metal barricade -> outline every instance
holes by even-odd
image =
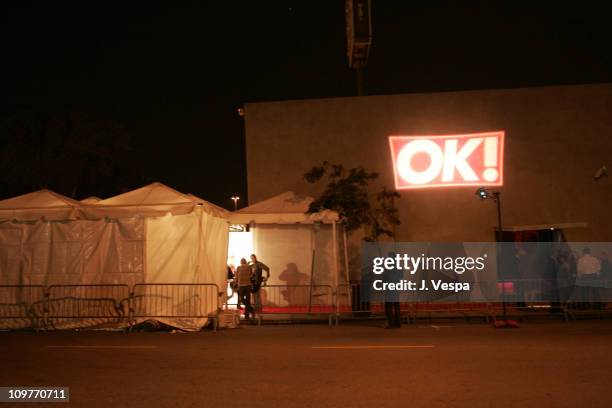
[[[607,279],[589,279],[579,278],[574,281],[572,286],[566,285],[561,285],[560,291],[562,303],[561,303],[566,320],[576,320],[582,317],[587,318],[602,318],[612,316],[612,302],[608,301],[612,298],[612,281]]]
[[[50,328],[55,329],[84,328],[113,328],[132,326],[135,322],[149,319],[166,320],[168,324],[176,323],[179,327],[203,322],[197,319],[211,319],[216,330],[221,303],[219,288],[213,283],[193,284],[139,284],[132,286],[118,284],[52,285],[47,288],[41,285],[0,285],[0,329]],[[600,280],[579,281],[575,279],[568,281],[533,279],[510,279],[503,281],[473,283],[471,292],[438,298],[418,295],[415,301],[399,303],[403,317],[409,320],[438,317],[461,317],[498,318],[503,314],[504,304],[508,316],[561,316],[567,319],[575,319],[583,315],[588,318],[612,315],[612,303],[606,301],[612,298],[612,282]],[[326,316],[330,325],[342,318],[351,317],[362,318],[366,317],[383,318],[385,311],[385,302],[364,301],[360,295],[361,283],[357,281],[334,288],[329,285],[263,285],[258,294],[251,294],[254,310],[260,324],[263,316],[292,320],[302,317],[314,318]]]
[[[0,329],[38,329],[44,327],[44,307],[37,308],[31,307],[34,305],[43,305],[45,301],[46,297],[45,287],[41,285],[2,285],[0,288]]]
[[[349,284],[339,285],[336,292],[336,298],[338,318],[346,317],[363,318],[375,318],[379,319],[385,316],[385,303],[381,301],[370,301],[362,299],[361,292],[361,282],[354,281]],[[410,322],[412,318],[414,306],[412,302],[400,302],[400,310],[402,318]]]
[[[503,318],[505,313],[507,318],[520,318],[518,319],[530,318],[553,317],[566,318],[564,304],[567,300],[564,294],[563,281],[555,279],[507,279],[497,282],[488,282],[483,285],[490,295],[492,293],[495,298],[490,304],[492,318]]]
[[[384,302],[378,302],[366,301],[361,298],[361,282],[352,282],[349,284],[339,285],[336,292],[337,311],[341,315],[351,315],[355,317],[371,317],[369,316],[384,314]]]
[[[80,328],[115,327],[128,324],[127,317],[129,295],[130,291],[128,285],[112,284],[91,284],[87,285],[51,285],[48,289],[48,297],[45,303],[46,321],[48,327],[56,329]]]
[[[467,320],[474,318],[482,319],[487,322],[491,322],[492,316],[491,303],[475,302],[453,302],[449,303],[445,302],[422,301],[413,303],[413,319],[416,320],[424,318],[430,321],[434,318],[463,318]]]
[[[481,319],[486,322],[490,322],[492,318],[491,301],[489,294],[490,290],[496,290],[494,286],[490,289],[487,286],[477,282],[470,282],[470,292],[457,292],[446,295],[442,295],[431,292],[418,292],[417,299],[412,305],[413,320],[426,319],[430,321],[435,318],[446,319],[451,319],[462,318],[467,321],[473,318]]]
[[[212,283],[192,284],[172,284],[156,283],[154,284],[138,284],[134,285],[131,297],[130,316],[130,323],[133,324],[139,320],[154,319],[180,320],[189,319],[212,319],[214,329],[216,330],[220,306],[219,297],[220,293],[217,285]]]
[[[269,315],[286,316],[292,320],[299,316],[306,316],[315,317],[318,315],[327,316],[330,327],[336,315],[336,305],[333,288],[329,285],[266,285],[261,287],[259,292],[260,304],[257,301],[258,296],[253,293],[253,307],[259,323],[261,325],[262,316]]]

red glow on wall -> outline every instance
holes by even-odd
[[[410,189],[455,186],[503,186],[504,131],[482,133],[435,136],[390,136],[389,141],[392,157],[396,189]]]

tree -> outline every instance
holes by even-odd
[[[376,241],[379,237],[384,235],[394,237],[394,228],[401,223],[393,201],[401,196],[396,192],[383,187],[375,196],[375,203],[373,204],[369,190],[370,184],[379,177],[379,173],[366,171],[363,167],[345,169],[343,165],[337,164],[330,164],[326,161],[320,166],[315,166],[303,175],[308,183],[317,183],[327,176],[329,182],[321,195],[311,203],[308,213],[314,213],[326,209],[336,211],[348,234],[363,227],[366,233],[365,240],[370,241]]]

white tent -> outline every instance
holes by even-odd
[[[150,283],[210,283],[223,284],[225,277],[228,226],[226,220],[229,212],[194,196],[185,195],[161,183],[151,184],[83,207],[83,212],[87,218],[108,217],[118,219],[131,219],[141,217],[146,219],[146,269],[145,282]]]
[[[86,204],[94,204],[102,200],[101,198],[94,196],[90,196],[80,201],[81,203]]]
[[[140,188],[109,198],[90,204],[83,204],[83,209],[87,218],[98,218],[102,217],[121,218],[126,218],[134,216],[162,216],[169,213],[173,215],[182,215],[190,213],[194,210],[195,202],[185,195],[161,183],[156,182]]]
[[[6,200],[0,201],[0,285],[14,284],[57,285],[109,284],[168,283],[215,283],[222,289],[225,280],[228,236],[227,212],[201,199],[196,200],[160,183],[152,184],[105,200],[81,203],[47,190],[43,190]],[[196,328],[206,321],[190,319],[165,319],[168,323],[185,328]],[[157,310],[153,314],[172,315],[168,310]]]
[[[206,201],[192,194],[185,195],[195,203],[202,206],[206,212],[212,215],[223,218],[228,218],[230,212],[223,208]]]
[[[252,241],[252,249],[259,259],[270,267],[271,273],[269,284],[292,285],[310,284],[335,286],[345,282],[345,267],[340,266],[341,254],[344,258],[344,252],[338,250],[345,245],[340,245],[338,222],[338,213],[327,210],[307,215],[308,209],[314,198],[288,191],[234,212],[229,217],[232,224],[248,225]],[[247,256],[250,254],[231,254],[235,257]],[[231,233],[230,235],[246,233]]]
[[[77,219],[80,202],[46,189],[41,190],[4,200],[0,201],[0,221],[7,220],[12,220],[29,221],[41,219],[50,220],[62,220]]]

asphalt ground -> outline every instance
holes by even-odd
[[[392,330],[384,330],[374,324],[356,323],[330,328],[325,325],[290,325],[250,326],[213,332],[182,333],[54,332],[0,332],[0,386],[69,386],[70,403],[12,404],[18,406],[133,407],[494,407],[612,407],[612,320],[566,323],[524,323],[520,329],[496,329],[483,324],[415,324]]]

